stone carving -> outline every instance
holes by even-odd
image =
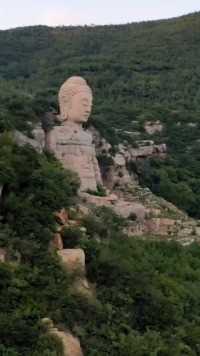
[[[86,81],[80,77],[70,77],[61,87],[58,98],[59,100],[60,114],[58,118],[60,122],[61,126],[55,126],[51,131],[47,132],[46,141],[46,145],[48,150],[55,154],[56,158],[61,161],[64,167],[72,170],[79,174],[81,184],[80,191],[97,190],[98,184],[101,184],[101,177],[94,146],[92,140],[92,135],[88,130],[84,130],[82,126],[88,119],[91,113],[92,105],[92,92]]]
[[[58,95],[60,111],[60,117],[61,121],[69,121],[79,123],[81,124],[87,121],[91,113],[93,97],[92,92],[86,81],[80,77],[72,77],[67,80],[64,83],[61,87]]]

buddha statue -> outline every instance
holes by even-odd
[[[83,78],[74,76],[65,81],[61,87],[58,96],[60,112],[58,118],[60,125],[55,126],[47,133],[46,142],[47,149],[55,155],[58,160],[60,160],[64,167],[72,170],[79,174],[81,184],[80,191],[85,191],[89,190],[96,191],[98,184],[102,184],[100,172],[96,156],[95,148],[92,142],[92,135],[88,130],[84,130],[82,125],[86,123],[91,113],[93,97],[91,89]]]

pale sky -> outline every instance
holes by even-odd
[[[53,26],[67,25],[102,24],[118,24],[148,20],[168,18],[174,17],[193,12],[200,11],[200,0],[0,0],[0,29],[14,28],[20,26],[38,25],[39,24]]]

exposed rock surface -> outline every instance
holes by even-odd
[[[144,128],[146,132],[150,135],[152,135],[156,133],[162,132],[163,128],[163,127],[162,123],[158,120],[156,121],[146,121],[144,125]]]
[[[135,148],[129,144],[118,144],[117,150],[115,154],[112,153],[111,146],[104,138],[102,138],[98,131],[92,127],[91,130],[94,139],[97,155],[99,158],[99,162],[102,178],[105,185],[109,190],[118,189],[125,187],[127,185],[138,184],[138,176],[132,172],[130,175],[130,171],[128,168],[131,164],[141,160],[144,160],[153,157],[158,157],[162,159],[165,159],[167,155],[167,148],[166,144],[155,144],[153,140],[145,140],[135,141]]]
[[[65,249],[58,251],[58,255],[60,256],[62,263],[66,268],[68,272],[72,273],[77,272],[82,275],[85,275],[86,273],[85,260],[85,254],[83,250],[78,248],[73,248],[75,249]]]
[[[40,126],[37,126],[32,132],[34,138],[31,138],[27,136],[21,132],[16,130],[13,133],[13,137],[16,144],[20,146],[29,145],[38,152],[41,153],[43,152],[45,145],[45,134],[43,130]]]
[[[64,246],[63,245],[63,241],[61,236],[60,233],[56,233],[54,236],[52,241],[51,242],[50,247],[52,247],[57,250],[63,250]]]
[[[40,148],[41,153],[44,150],[45,146],[45,133],[41,125],[39,123],[38,126],[37,124],[33,130],[32,129],[32,134],[34,138],[34,139],[37,143]]]
[[[105,139],[101,139],[99,132],[92,127],[92,131],[94,136],[97,154],[101,157],[111,158],[109,167],[106,167],[106,174],[103,174],[103,183],[112,193],[105,197],[99,197],[86,194],[81,195],[84,203],[88,209],[93,209],[92,205],[99,206],[106,206],[110,207],[118,214],[128,219],[129,221],[126,231],[130,236],[134,235],[143,236],[157,236],[167,238],[174,238],[185,244],[199,239],[197,223],[193,219],[189,219],[187,215],[178,209],[172,204],[161,198],[156,197],[148,188],[143,188],[139,186],[136,174],[131,176],[127,167],[132,162],[152,157],[166,158],[167,152],[167,148],[165,144],[155,145],[153,140],[149,140],[137,141],[137,149],[128,145],[120,144],[115,155],[111,155],[111,148]],[[104,173],[104,167],[101,167],[101,171]],[[105,163],[100,161],[100,164]]]
[[[59,211],[55,212],[55,214],[54,214],[56,219],[59,224],[64,225],[68,222],[69,218],[68,214],[65,208],[64,208]]]
[[[83,354],[80,343],[79,339],[74,336],[69,332],[67,332],[61,331],[56,328],[52,328],[50,331],[50,333],[56,336],[62,341],[63,347],[63,355],[66,356],[83,356]]]
[[[146,234],[162,235],[165,236],[169,235],[174,234],[176,230],[174,229],[176,228],[179,221],[175,220],[176,219],[162,218],[154,218],[147,220],[145,223],[145,229]]]
[[[63,356],[83,356],[83,354],[80,343],[79,339],[73,335],[70,331],[65,331],[61,330],[54,326],[54,325],[51,319],[47,318],[43,318],[42,321],[43,325],[46,327],[47,331],[50,335],[54,336],[60,340],[63,346]]]
[[[137,159],[146,158],[157,157],[162,158],[166,158],[167,149],[166,144],[163,144],[155,145],[153,141],[151,143],[147,142],[145,145],[145,141],[142,145],[141,143],[138,148],[132,148],[129,150],[130,154],[130,160],[136,161]]]
[[[115,204],[114,209],[114,210],[117,214],[122,216],[125,218],[129,218],[132,216],[136,216],[137,220],[140,221],[144,221],[145,217],[147,213],[147,210],[144,205],[141,204],[136,202],[132,202],[120,199],[118,199]]]

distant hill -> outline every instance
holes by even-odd
[[[57,110],[57,92],[60,85],[67,77],[78,74],[86,78],[94,90],[95,100],[92,122],[113,145],[126,141],[132,144],[136,142],[125,132],[140,130],[142,138],[150,138],[144,133],[143,126],[145,120],[159,120],[166,125],[163,133],[152,138],[157,142],[163,142],[167,143],[170,155],[170,162],[155,164],[150,162],[147,175],[140,168],[141,182],[186,210],[193,216],[199,216],[198,208],[200,201],[199,197],[200,149],[200,125],[199,121],[200,101],[200,13],[195,13],[190,15],[168,20],[156,21],[114,26],[80,27],[63,27],[51,28],[43,26],[20,28],[0,32],[0,46],[1,50],[0,61],[0,129],[15,127],[22,129],[28,129],[27,122],[38,120],[38,116],[47,110]],[[176,184],[180,182],[184,184],[186,198],[181,197],[175,198]],[[168,184],[168,189],[162,188]],[[187,124],[192,123],[193,127]]]

